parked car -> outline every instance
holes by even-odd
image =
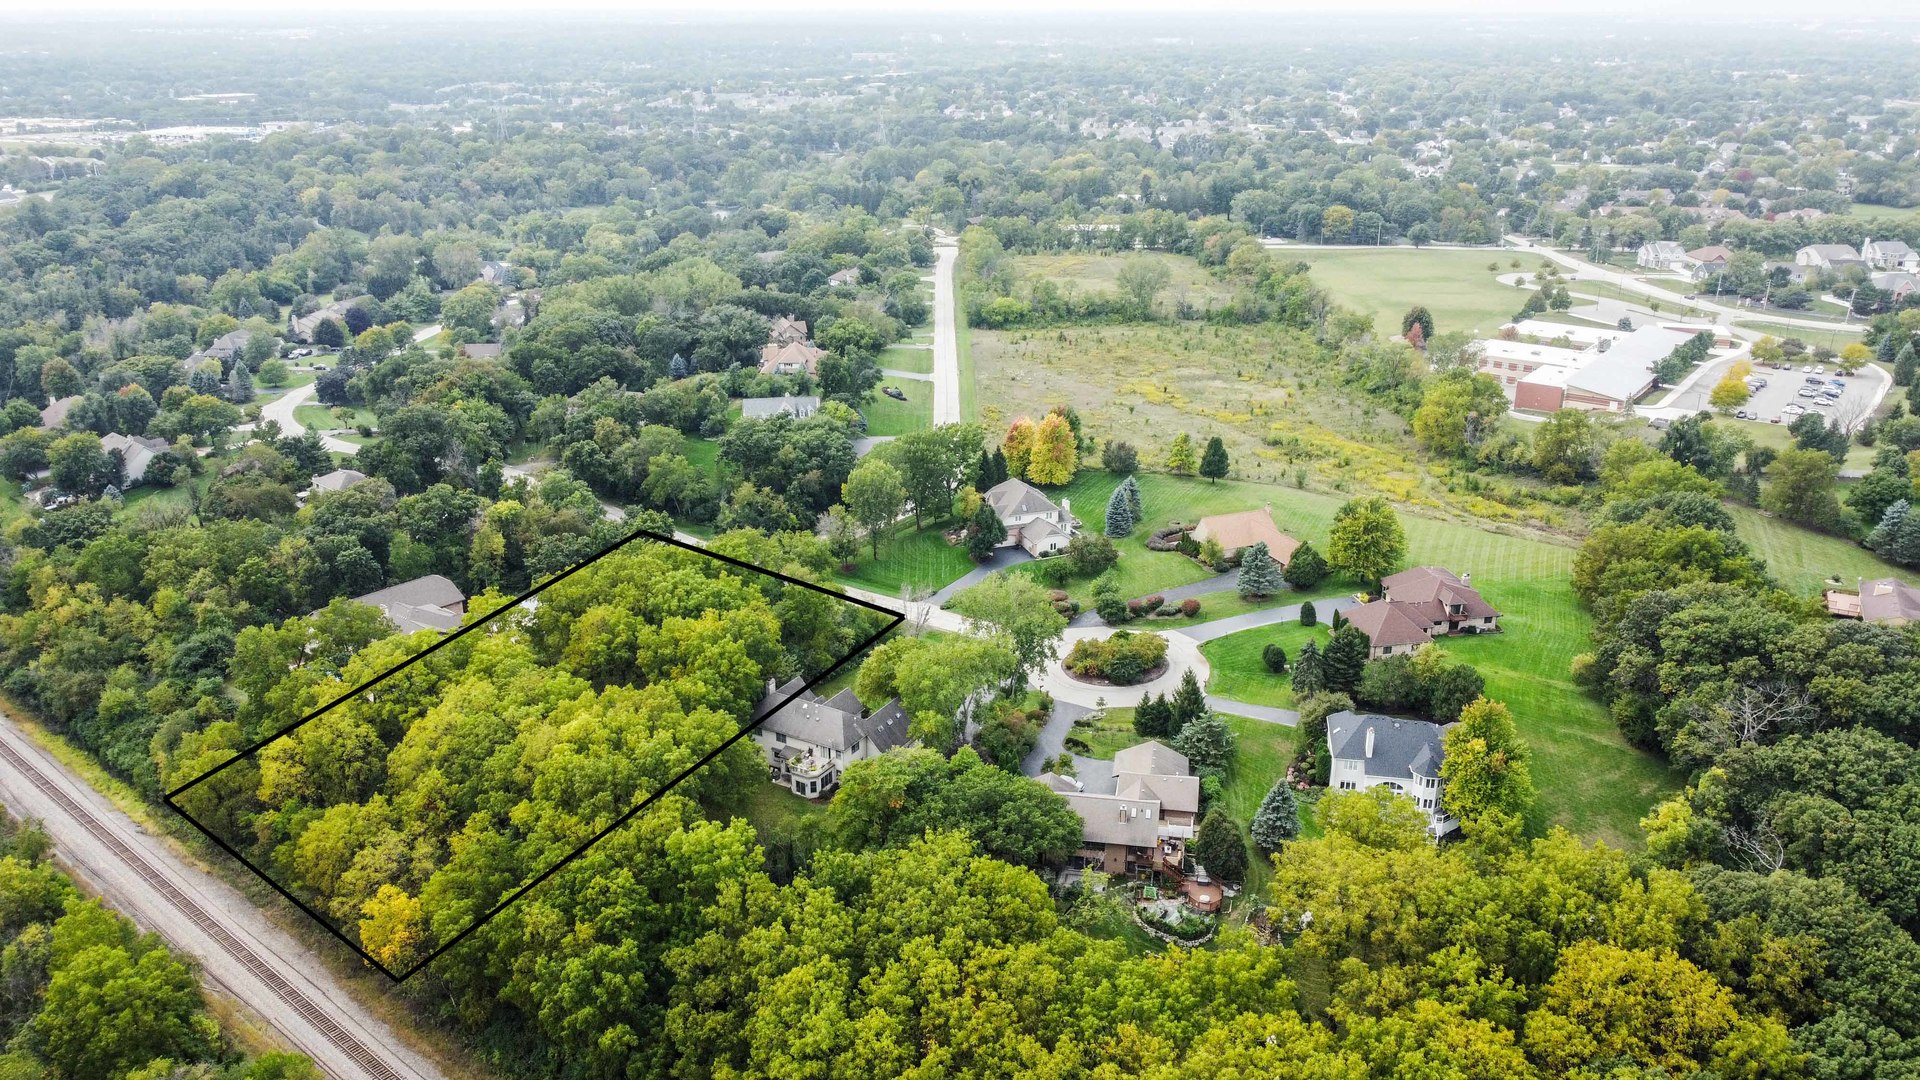
[[[1810,374],[1813,373],[1815,369],[1812,365],[1806,365],[1801,368],[1802,373]]]
[[[1753,418],[1746,410],[1739,410],[1734,414],[1737,419],[1745,420]]]
[[[1824,365],[1815,365],[1812,369],[1813,372],[1818,375],[1824,375],[1825,373]]]
[[[1796,403],[1789,403],[1781,409],[1783,414],[1796,416],[1804,413],[1808,411],[1806,407]]]
[[[1817,396],[1817,392],[1811,388],[1802,388],[1797,393],[1797,397],[1810,399]]]

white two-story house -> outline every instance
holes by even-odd
[[[1068,499],[1056,504],[1035,487],[1017,478],[1011,478],[989,489],[982,496],[1008,531],[1000,546],[1017,544],[1030,554],[1038,557],[1063,552],[1079,523],[1072,517]]]
[[[867,715],[863,705],[850,689],[843,689],[828,699],[806,690],[782,708],[775,708],[805,684],[800,678],[778,687],[769,678],[767,694],[755,709],[755,719],[763,718],[751,737],[767,758],[771,781],[810,799],[833,791],[845,767],[852,762],[874,757],[896,747],[909,745],[908,718],[897,699]]]
[[[1402,719],[1343,710],[1327,716],[1327,740],[1332,761],[1328,786],[1336,790],[1368,790],[1381,785],[1412,798],[1429,819],[1428,834],[1436,840],[1458,828],[1458,822],[1442,807],[1440,771],[1444,755],[1442,739],[1446,728],[1426,721]]]

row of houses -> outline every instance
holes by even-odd
[[[1808,271],[1842,272],[1854,268],[1881,272],[1920,273],[1920,253],[1899,240],[1875,240],[1868,238],[1858,250],[1848,244],[1816,244],[1799,248],[1791,265],[1796,280],[1803,279]],[[1643,268],[1686,275],[1697,283],[1726,270],[1734,252],[1724,245],[1709,245],[1690,250],[1673,241],[1654,241],[1641,245],[1636,254],[1636,264]]]

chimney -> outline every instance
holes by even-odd
[[[1463,586],[1471,587],[1471,571],[1461,573],[1460,579]]]
[[[1372,757],[1374,751],[1375,737],[1375,729],[1370,725],[1365,733],[1365,737],[1364,756],[1369,759]]]
[[[1063,519],[1071,520],[1070,499],[1063,497],[1060,501],[1060,505]]]
[[[766,695],[771,696],[777,691],[777,684],[774,677],[769,676],[767,682]]]

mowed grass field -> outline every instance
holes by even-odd
[[[1816,596],[1837,581],[1840,587],[1852,590],[1861,578],[1899,577],[1911,581],[1913,572],[1890,563],[1852,541],[1811,531],[1753,508],[1728,504],[1739,535],[1765,563],[1770,573],[1785,588],[1799,596]]]
[[[882,385],[896,386],[905,396],[905,401],[897,400],[875,390],[862,411],[868,422],[867,434],[875,436],[895,436],[926,429],[931,423],[932,385],[930,381],[882,379]]]
[[[1213,671],[1206,689],[1211,693],[1245,703],[1281,708],[1293,708],[1295,704],[1290,673],[1274,674],[1266,670],[1263,651],[1268,644],[1277,644],[1284,649],[1290,664],[1309,640],[1323,651],[1330,640],[1330,612],[1319,612],[1316,626],[1307,627],[1293,621],[1242,632],[1204,643],[1201,648]]]
[[[1761,321],[1737,321],[1733,324],[1739,328],[1784,339],[1790,337],[1797,338],[1811,346],[1823,346],[1837,351],[1847,345],[1861,340],[1861,331],[1837,327],[1830,329],[1811,329]]]
[[[1095,253],[1073,253],[1018,256],[1011,261],[1017,277],[1051,279],[1069,296],[1118,292],[1117,276],[1132,259],[1160,263],[1169,271],[1169,285],[1158,294],[1157,303],[1165,308],[1183,301],[1201,311],[1223,304],[1231,298],[1232,290],[1189,258],[1160,252],[1130,252],[1119,254]]]
[[[888,347],[881,352],[878,358],[878,365],[884,369],[930,374],[932,370],[932,348],[897,344]]]
[[[974,566],[963,547],[947,544],[944,533],[947,524],[929,522],[923,529],[915,530],[910,519],[894,526],[882,542],[879,560],[873,559],[871,546],[864,544],[851,572],[836,575],[838,580],[892,597],[899,595],[903,587],[911,586],[917,594],[932,592],[967,573]]]
[[[1463,330],[1489,337],[1511,318],[1525,300],[1523,291],[1497,283],[1497,274],[1511,272],[1515,252],[1492,248],[1481,250],[1390,248],[1357,248],[1350,250],[1307,249],[1296,252],[1281,247],[1274,252],[1281,257],[1297,257],[1311,265],[1311,276],[1339,305],[1373,316],[1376,332],[1397,336],[1404,313],[1415,304],[1426,306],[1434,317],[1436,332]],[[1530,273],[1536,269],[1538,258],[1521,255],[1521,270]]]

